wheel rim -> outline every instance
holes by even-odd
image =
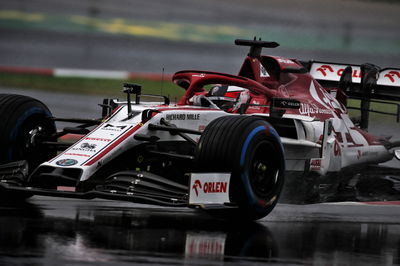
[[[268,197],[275,189],[278,181],[279,169],[279,160],[276,159],[278,155],[277,151],[271,143],[267,141],[263,141],[257,145],[254,151],[250,167],[250,182],[254,193],[259,197],[263,199],[268,199]]]

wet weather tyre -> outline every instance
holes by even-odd
[[[281,193],[284,181],[285,162],[283,148],[279,136],[275,130],[268,122],[261,118],[249,116],[225,116],[213,120],[205,129],[200,139],[196,149],[196,164],[199,172],[231,172],[232,174],[229,191],[230,201],[236,203],[238,207],[236,211],[230,212],[229,217],[233,213],[235,219],[248,220],[257,220],[269,214],[275,206]]]
[[[0,132],[0,165],[16,161],[24,160],[28,161],[29,171],[31,171],[41,163],[55,155],[55,152],[41,145],[39,140],[50,140],[49,137],[56,132],[54,121],[50,119],[52,115],[49,109],[41,102],[33,98],[26,96],[11,94],[0,94],[0,119],[1,123]]]

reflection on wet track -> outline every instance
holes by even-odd
[[[255,265],[267,262],[283,264],[332,265],[358,264],[363,265],[400,265],[400,206],[364,206],[360,205],[346,206],[326,204],[312,205],[278,205],[271,215],[256,223],[237,224],[233,221],[217,220],[201,212],[189,209],[157,208],[126,203],[97,200],[87,201],[41,197],[34,197],[28,203],[3,205],[0,208],[0,265],[127,265],[137,264],[158,265],[178,265],[228,264]]]

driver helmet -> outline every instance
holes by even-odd
[[[208,94],[208,98],[214,102],[218,107],[226,111],[231,112],[237,110],[243,103],[247,103],[248,99],[250,98],[249,91],[246,89],[238,86],[217,84],[213,86],[210,90]]]

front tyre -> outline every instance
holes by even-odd
[[[196,152],[196,162],[200,171],[205,172],[232,172],[230,191],[229,189],[230,200],[238,205],[238,211],[235,215],[237,219],[256,220],[268,215],[276,205],[284,183],[284,174],[285,166],[283,148],[279,136],[271,125],[262,118],[247,116],[226,116],[213,120],[206,128],[199,141]]]
[[[27,96],[8,94],[0,94],[0,119],[1,123],[0,132],[0,164],[21,160],[28,160],[30,171],[39,164],[52,157],[55,153],[40,145],[40,140],[47,139],[56,132],[54,121],[51,120],[52,114],[44,104],[37,100]]]
[[[0,119],[1,123],[0,130],[0,165],[7,164],[18,161],[27,161],[29,172],[33,171],[37,166],[55,155],[55,151],[49,149],[45,146],[41,145],[41,141],[52,140],[51,136],[57,131],[53,120],[51,120],[52,114],[44,104],[37,100],[27,96],[8,94],[0,94]],[[12,194],[5,191],[0,191],[0,199],[19,199],[28,197],[30,195],[23,192],[19,194]],[[20,185],[23,185],[24,180],[21,180]],[[0,176],[4,180],[5,176]],[[15,178],[11,175],[11,179]]]

